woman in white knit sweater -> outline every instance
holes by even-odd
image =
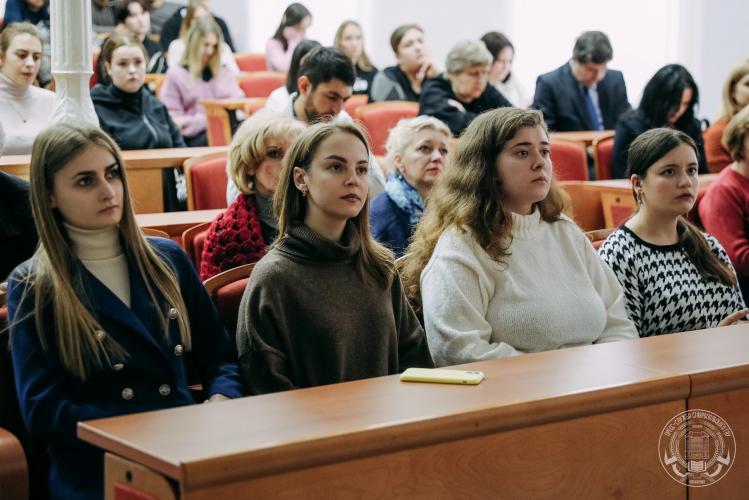
[[[574,346],[636,338],[637,332],[625,312],[622,290],[614,274],[600,259],[580,229],[562,213],[563,197],[553,181],[548,132],[540,112],[503,108],[480,115],[464,132],[453,159],[431,197],[429,208],[417,229],[402,268],[404,285],[412,302],[421,308],[431,352],[436,365],[449,365]]]

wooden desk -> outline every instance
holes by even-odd
[[[488,378],[477,387],[401,383],[393,376],[236,400],[79,423],[79,438],[107,450],[106,477],[109,484],[129,484],[143,491],[187,499],[245,498],[438,497],[486,498],[500,496],[508,498],[687,498],[687,488],[666,476],[656,452],[659,436],[666,422],[689,407],[713,411],[727,420],[737,437],[738,455],[749,448],[749,326],[741,326],[556,351],[470,364],[461,368],[483,370]],[[719,485],[729,498],[737,498],[749,490],[749,460],[737,461],[722,482],[699,491],[690,488],[689,497],[712,494]]]
[[[613,136],[615,132],[614,130],[604,130],[600,131],[583,131],[561,132],[552,132],[550,135],[552,140],[563,140],[583,143],[586,148],[593,145],[592,144],[596,141],[606,137]]]
[[[616,179],[601,181],[560,181],[560,185],[570,196],[572,203],[572,216],[581,228],[587,231],[605,228],[612,228],[617,227],[633,213],[636,207],[632,192],[631,184],[629,179]],[[717,174],[704,174],[699,176],[699,187],[704,188],[717,178]]]
[[[212,209],[208,210],[199,210],[161,213],[136,214],[136,221],[140,227],[155,229],[166,232],[170,237],[177,238],[181,238],[182,233],[187,229],[196,225],[214,220],[225,209]]]
[[[122,156],[127,169],[130,194],[136,213],[142,213],[159,212],[163,211],[163,196],[162,169],[179,167],[189,158],[215,152],[226,151],[227,147],[199,147],[197,148],[179,148],[123,151]],[[27,179],[29,178],[30,155],[11,155],[0,158],[0,170]]]

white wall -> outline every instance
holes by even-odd
[[[730,68],[741,59],[749,57],[749,44],[745,39],[749,12],[749,2],[742,0],[632,0],[625,2],[590,0],[335,0],[302,0],[314,15],[309,37],[330,45],[339,23],[350,18],[359,21],[364,27],[366,49],[377,66],[393,65],[394,59],[389,44],[390,32],[400,24],[416,22],[425,29],[427,42],[436,60],[443,64],[446,55],[453,43],[466,38],[477,38],[489,30],[504,31],[516,46],[515,72],[531,91],[538,75],[557,67],[570,57],[575,37],[583,30],[596,29],[606,32],[612,40],[614,56],[611,66],[624,72],[631,102],[636,105],[646,82],[659,67],[674,62],[684,64],[692,73],[700,88],[701,98],[700,115],[712,119],[719,109],[723,82]],[[238,50],[263,53],[266,41],[273,33],[289,0],[211,0],[211,8],[228,23]],[[5,0],[0,0],[0,12],[4,11]],[[183,3],[187,0],[169,0]]]
[[[367,51],[377,66],[389,66],[394,60],[389,44],[390,32],[399,24],[416,22],[425,28],[427,42],[435,58],[443,64],[445,56],[454,43],[465,38],[477,38],[489,30],[504,31],[517,47],[515,71],[530,90],[534,87],[536,76],[557,67],[570,57],[575,38],[582,30],[597,29],[607,32],[612,41],[615,55],[610,67],[624,71],[631,102],[636,105],[646,82],[659,67],[674,62],[684,64],[692,73],[701,89],[701,116],[712,118],[718,111],[723,80],[731,67],[742,58],[749,57],[749,44],[745,41],[746,21],[749,17],[749,3],[741,0],[645,0],[630,0],[626,2],[603,2],[597,0],[421,0],[302,0],[315,17],[308,36],[329,45],[340,22],[350,17],[363,24]],[[213,0],[213,9],[229,23],[237,46],[243,50],[263,52],[266,41],[277,27],[288,0]]]

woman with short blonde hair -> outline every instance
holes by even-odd
[[[417,227],[401,268],[405,289],[412,302],[422,313],[432,355],[437,365],[450,365],[572,346],[634,338],[637,334],[624,309],[622,291],[614,275],[601,261],[581,230],[563,214],[564,197],[553,176],[548,132],[540,111],[504,108],[483,113],[468,126],[456,148],[450,163],[430,196],[429,208]]]
[[[227,166],[227,173],[232,183],[238,187],[240,193],[212,223],[207,233],[200,262],[200,276],[205,280],[219,273],[238,266],[257,262],[265,253],[267,248],[275,239],[278,233],[278,225],[272,209],[272,200],[278,181],[282,160],[291,144],[306,126],[302,123],[288,118],[277,118],[268,120],[248,120],[239,128],[230,145]]]
[[[252,393],[259,394],[398,373],[411,366],[432,367],[424,333],[404,295],[391,253],[371,238],[367,219],[369,150],[365,131],[356,123],[332,122],[312,125],[298,137],[285,157],[279,183],[274,198],[274,210],[278,219],[279,237],[269,251],[256,265],[240,306],[237,339],[241,369]]]
[[[373,199],[370,214],[370,223],[374,237],[393,251],[397,257],[402,256],[415,227],[423,214],[430,191],[447,164],[450,136],[450,129],[435,117],[420,116],[415,118],[402,120],[390,131],[386,145],[387,151],[387,162],[392,168],[392,173],[389,177],[384,191]]]

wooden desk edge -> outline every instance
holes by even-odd
[[[373,429],[364,429],[338,435],[332,435],[242,452],[217,456],[207,456],[179,464],[167,461],[112,438],[85,422],[78,422],[78,437],[107,451],[137,462],[179,481],[188,488],[203,487],[216,483],[263,476],[283,471],[289,471],[437,444],[450,441],[615,411],[688,398],[690,384],[688,376],[653,373],[655,377],[642,382],[543,399],[488,408],[469,410],[463,413],[414,421],[402,422]]]

